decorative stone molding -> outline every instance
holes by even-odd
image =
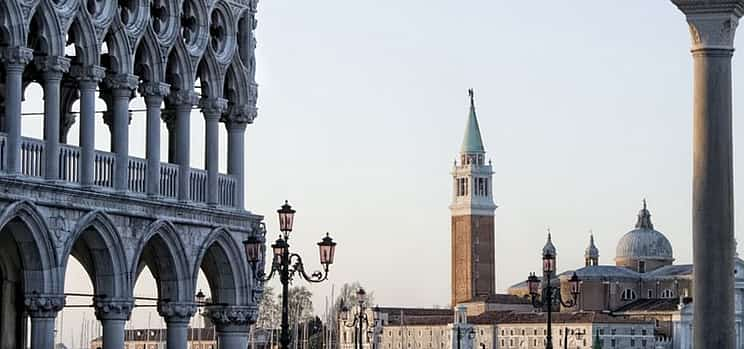
[[[230,328],[233,326],[245,326],[253,324],[256,322],[258,315],[258,306],[209,306],[205,308],[203,315],[211,320],[219,329],[221,328],[225,329]]]
[[[199,103],[205,118],[214,117],[218,118],[227,110],[228,106],[228,100],[221,98],[202,98]]]
[[[192,302],[173,302],[159,301],[157,306],[158,312],[161,316],[165,318],[166,322],[188,322],[193,316],[196,312],[196,305]]]
[[[734,35],[740,18],[744,12],[744,0],[735,0],[721,1],[713,3],[709,1],[697,0],[673,0],[673,3],[686,15],[692,41],[692,51],[707,50],[733,50]]]
[[[235,128],[245,128],[245,125],[253,123],[253,121],[257,116],[257,107],[250,105],[231,105],[227,114],[224,115],[221,121],[225,123],[228,129]]]
[[[154,96],[161,97],[167,96],[170,92],[170,85],[166,83],[156,82],[148,82],[140,85],[139,90],[140,94],[146,97],[150,97]]]
[[[52,318],[56,317],[57,313],[62,310],[65,304],[65,298],[63,295],[53,294],[42,294],[34,293],[25,296],[24,303],[27,311],[32,318]]]
[[[70,59],[65,57],[55,56],[43,56],[41,57],[36,57],[34,61],[36,68],[43,73],[45,79],[53,79],[58,80],[62,78],[63,74],[70,70]]]
[[[96,317],[100,320],[129,320],[134,303],[132,299],[112,299],[110,300],[107,299],[103,300],[97,300],[94,304]]]
[[[190,109],[193,105],[197,105],[199,100],[197,95],[193,91],[189,90],[179,90],[173,91],[167,96],[168,101],[172,104],[176,106],[183,106],[188,105]]]
[[[113,90],[127,90],[131,91],[135,90],[138,86],[139,82],[137,76],[130,74],[109,74],[104,78],[104,82],[107,87]]]
[[[83,82],[101,82],[105,77],[105,68],[97,65],[88,65],[84,66],[80,65],[72,65],[70,69],[70,75],[74,77],[77,80]]]
[[[8,47],[3,50],[1,55],[0,55],[2,62],[8,65],[25,65],[33,60],[33,50],[28,48],[22,47]]]

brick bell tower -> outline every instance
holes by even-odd
[[[494,212],[497,207],[494,203],[492,192],[492,168],[490,162],[485,163],[485,152],[475,111],[473,90],[469,89],[470,109],[459,159],[455,164],[452,172],[453,182],[453,198],[450,207],[451,212],[452,252],[452,306],[468,301],[477,296],[487,296],[495,293],[495,251],[494,228]]]

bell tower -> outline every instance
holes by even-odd
[[[469,301],[477,296],[487,296],[495,293],[495,252],[494,229],[494,213],[497,206],[494,203],[492,193],[492,168],[490,162],[485,163],[485,152],[475,110],[473,89],[469,89],[470,109],[459,159],[455,161],[452,173],[453,183],[453,198],[450,206],[451,214],[452,272],[452,306]]]

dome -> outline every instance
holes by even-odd
[[[650,217],[651,215],[647,208],[644,199],[643,206],[638,215],[638,220],[634,229],[625,234],[618,243],[616,250],[616,260],[627,259],[664,260],[673,260],[673,253],[672,246],[668,239],[660,232],[654,229]]]

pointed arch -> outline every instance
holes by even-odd
[[[22,10],[18,1],[2,1],[0,4],[0,27],[0,46],[5,45],[9,47],[17,47],[26,45],[26,38],[27,30],[24,23]]]
[[[139,76],[143,81],[150,82],[161,82],[165,80],[165,64],[164,60],[161,56],[161,48],[153,31],[152,28],[148,28],[145,33],[136,50],[135,55],[134,68],[135,74]]]
[[[89,16],[83,14],[83,11],[78,11],[71,23],[68,33],[75,45],[77,62],[85,66],[92,65],[98,65],[100,60],[100,47],[96,35],[96,30]]]
[[[114,20],[111,28],[108,32],[104,40],[107,44],[108,52],[106,61],[102,62],[102,65],[107,68],[109,72],[121,74],[133,74],[133,59],[131,54],[131,50],[128,37],[125,30],[119,20]]]
[[[7,206],[0,215],[0,240],[2,247],[9,247],[14,244],[17,249],[22,271],[24,275],[24,289],[28,292],[35,290],[41,293],[47,293],[59,290],[57,279],[54,274],[58,265],[54,245],[47,222],[34,204],[28,201],[18,201]]]
[[[201,84],[202,98],[222,98],[223,94],[224,74],[224,70],[220,64],[217,61],[211,50],[207,50],[207,52],[203,57],[199,64],[197,71]]]
[[[208,282],[214,302],[235,305],[250,304],[248,297],[253,286],[251,278],[246,277],[251,270],[246,266],[246,261],[241,247],[226,228],[217,228],[209,234],[198,251],[192,273],[192,277],[195,284],[200,268],[204,273]],[[247,288],[240,287],[242,285],[247,286]]]
[[[189,57],[187,49],[182,40],[178,40],[169,54],[166,66],[166,83],[170,84],[173,91],[191,89],[194,84],[195,76]]]
[[[119,231],[109,216],[104,211],[96,210],[88,213],[79,220],[71,235],[65,243],[61,255],[61,261],[62,271],[66,269],[70,256],[74,256],[87,271],[94,287],[95,294],[116,298],[128,296],[129,286],[130,281],[123,242],[120,237]]]
[[[228,68],[225,76],[224,91],[223,89],[224,98],[227,99],[230,105],[251,105],[256,103],[250,100],[250,83],[241,63],[239,59],[236,58]]]
[[[64,35],[66,32],[62,27],[58,17],[57,12],[48,0],[42,0],[35,9],[31,18],[28,39],[28,46],[36,51],[35,55],[60,56],[64,56],[65,39]]]
[[[134,287],[139,274],[145,266],[149,268],[156,280],[158,287],[158,295],[160,299],[167,299],[171,301],[193,301],[193,286],[186,258],[184,245],[175,227],[170,221],[159,220],[150,224],[146,229],[136,248],[130,269],[132,277],[132,287]]]

